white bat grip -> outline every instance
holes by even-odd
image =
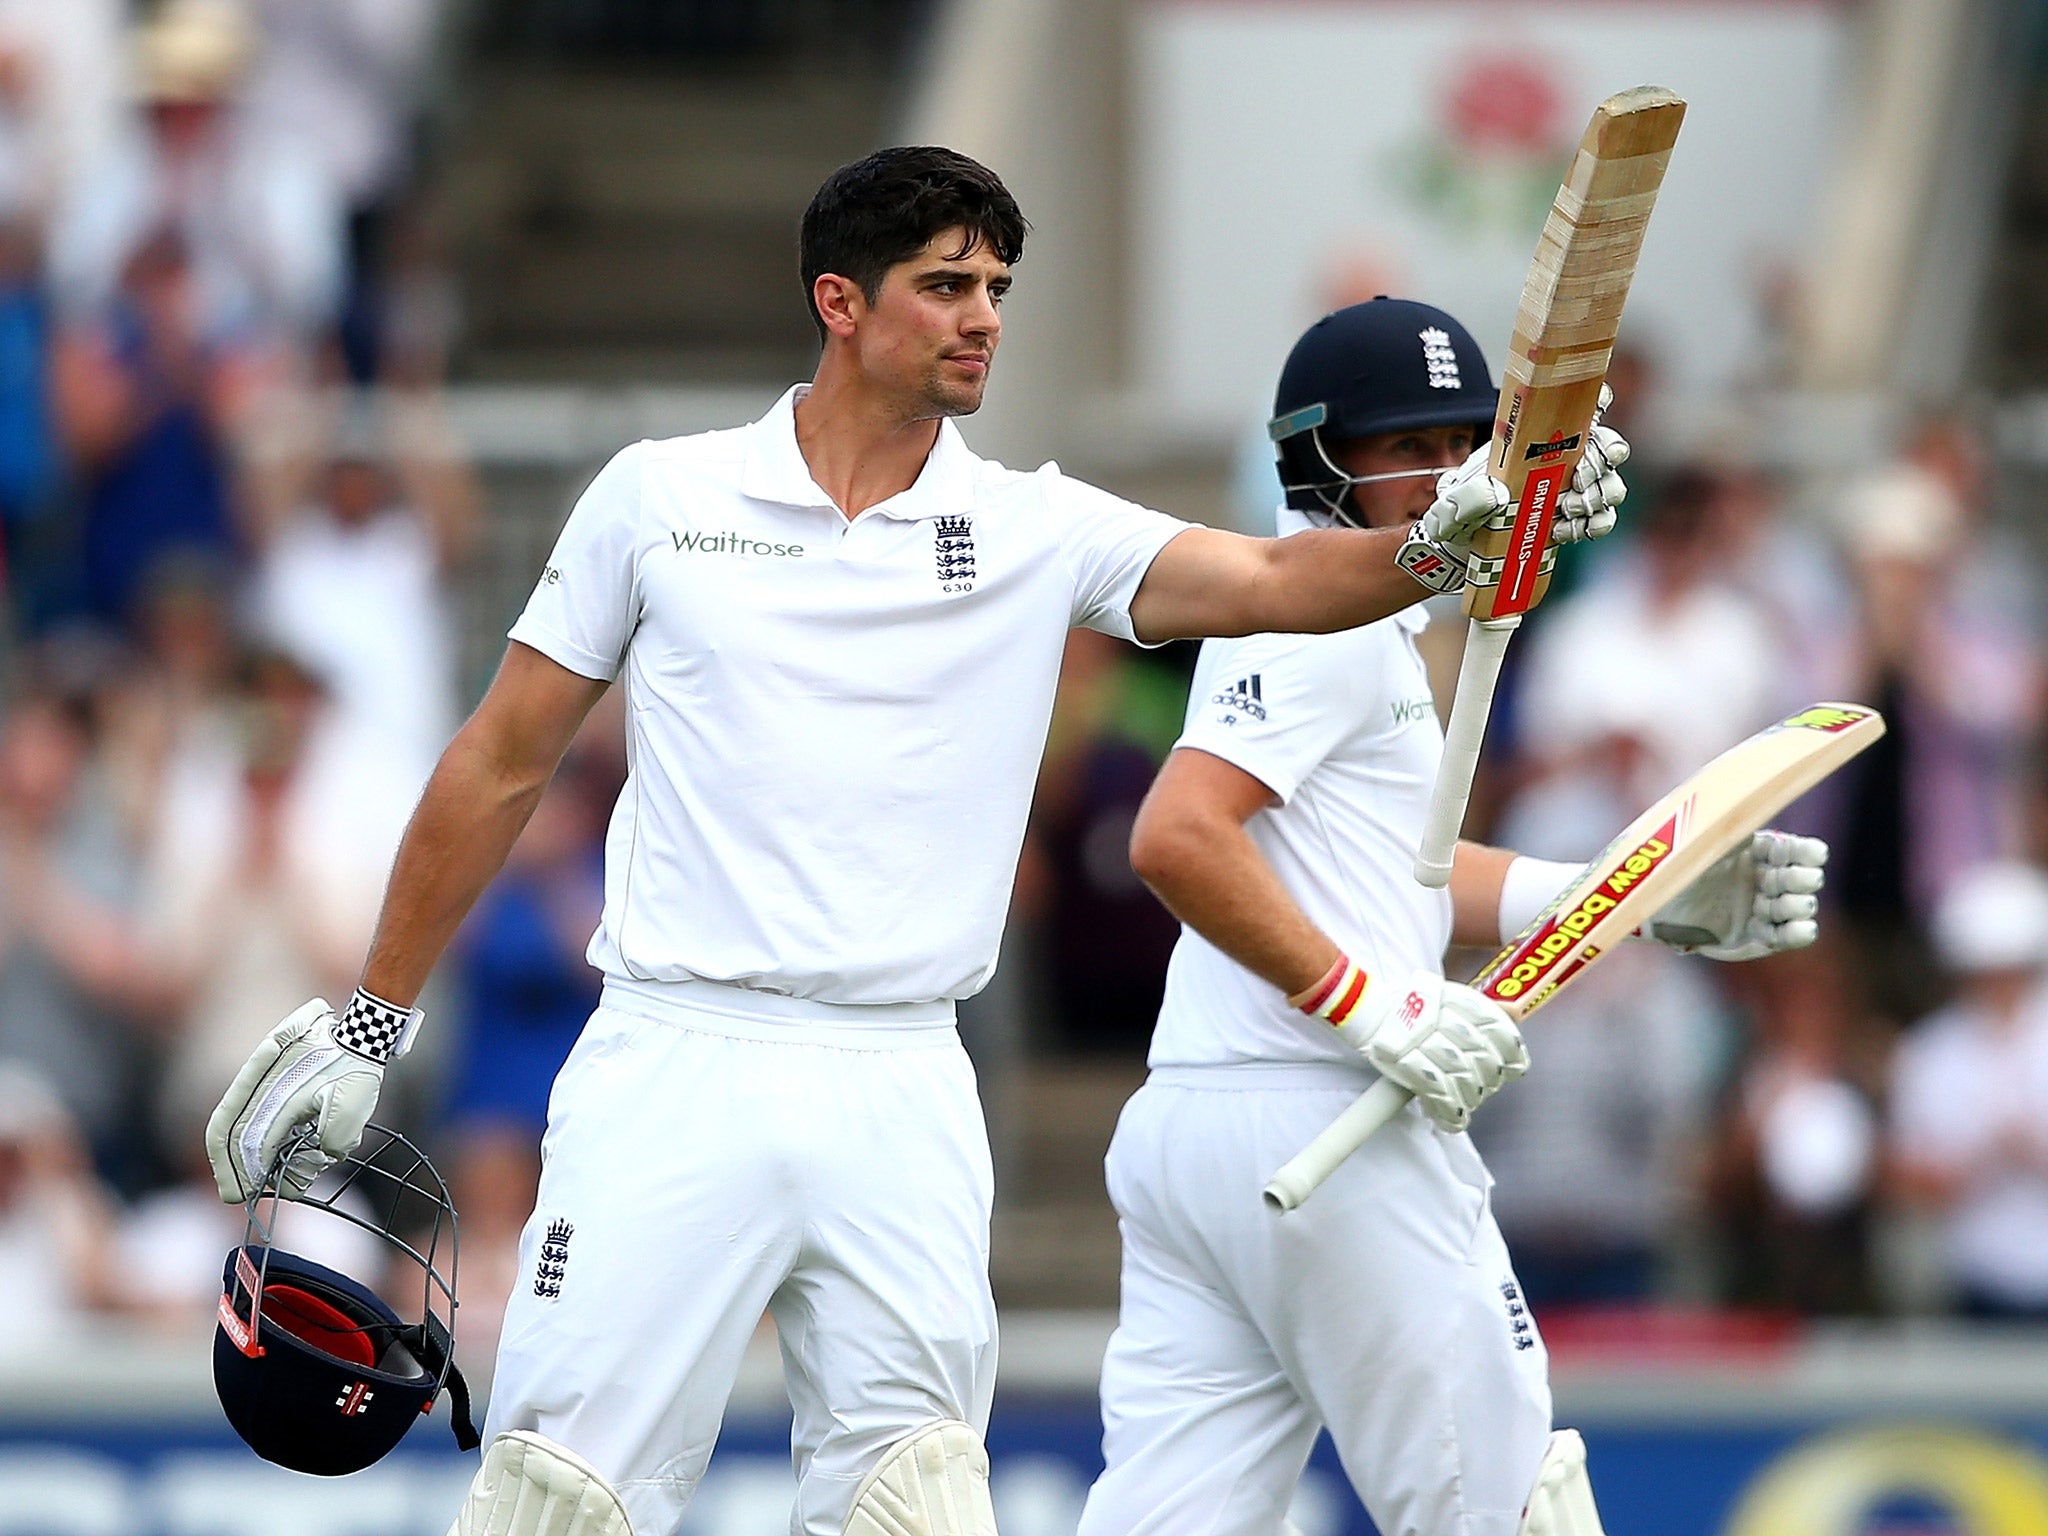
[[[1331,1174],[1407,1104],[1412,1095],[1383,1077],[1372,1085],[1306,1147],[1277,1172],[1262,1193],[1265,1202],[1273,1211],[1286,1212],[1298,1208]]]
[[[1461,832],[1507,644],[1521,621],[1520,614],[1503,619],[1471,620],[1463,653],[1458,684],[1446,733],[1446,740],[1414,868],[1415,879],[1428,888],[1443,889],[1449,882],[1456,843]]]

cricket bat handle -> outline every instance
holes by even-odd
[[[1414,868],[1415,879],[1428,888],[1443,889],[1449,882],[1455,849],[1467,810],[1477,765],[1506,648],[1521,619],[1519,614],[1497,619],[1473,619],[1469,627],[1444,747]]]
[[[1383,1077],[1372,1085],[1306,1147],[1277,1172],[1262,1192],[1265,1203],[1273,1210],[1284,1213],[1296,1209],[1343,1163],[1408,1103],[1412,1095]]]

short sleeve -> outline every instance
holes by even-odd
[[[1232,764],[1264,783],[1284,803],[1329,754],[1359,727],[1357,691],[1368,664],[1358,656],[1358,631],[1329,635],[1262,635],[1205,642],[1190,697],[1184,730],[1175,746],[1198,749]]]
[[[521,617],[508,633],[511,639],[534,648],[571,671],[598,681],[614,680],[639,617],[638,569],[641,490],[645,444],[635,444],[619,452],[597,475],[575,505]]]
[[[1136,638],[1128,610],[1154,558],[1165,545],[1193,524],[1143,507],[1061,474],[1050,464],[1039,473],[1048,483],[1048,503],[1064,558],[1075,580],[1071,622],[1135,642]]]

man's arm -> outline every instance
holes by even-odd
[[[1173,751],[1144,802],[1133,828],[1131,854],[1134,870],[1173,913],[1233,959],[1289,995],[1299,993],[1319,979],[1339,957],[1340,947],[1302,912],[1245,829],[1251,816],[1279,802],[1263,781],[1199,748]],[[1450,890],[1454,905],[1453,943],[1480,946],[1499,944],[1501,886],[1513,853],[1468,842],[1458,845]]]
[[[1142,805],[1132,830],[1132,867],[1172,913],[1230,957],[1290,996],[1311,987],[1340,957],[1340,948],[1301,911],[1244,828],[1251,816],[1279,802],[1267,785],[1234,765],[1200,749],[1184,748],[1172,752]]]
[[[534,649],[515,641],[510,644],[486,697],[443,754],[410,821],[397,854],[361,983],[365,992],[410,1007],[460,923],[501,866],[586,715],[609,684],[573,673]]]
[[[1244,635],[1264,632],[1321,633],[1353,628],[1389,616],[1432,594],[1394,562],[1406,533],[1400,529],[1314,529],[1283,538],[1260,539],[1204,527],[1192,527],[1166,544],[1151,564],[1129,607],[1135,634],[1147,644],[1177,638]]]
[[[406,1051],[422,1016],[412,1005],[459,923],[503,863],[581,722],[606,685],[567,670],[532,648],[513,642],[484,701],[445,751],[407,828],[392,872],[362,984],[338,1015],[322,998],[309,1001],[258,1043],[208,1120],[204,1141],[220,1195],[230,1205],[250,1198],[283,1156],[278,1193],[300,1198],[324,1170],[356,1146],[375,1108],[386,1066]]]
[[[1502,931],[1502,895],[1508,869],[1518,856],[1513,852],[1462,840],[1455,846],[1449,888],[1453,903],[1453,928],[1451,942],[1457,946],[1488,947],[1502,944],[1510,936]]]
[[[1276,801],[1267,784],[1200,748],[1179,748],[1171,755],[1138,815],[1132,838],[1133,866],[1172,911],[1219,949],[1279,989],[1305,1014],[1304,1025],[1320,1020],[1392,1082],[1419,1098],[1426,1112],[1447,1130],[1463,1129],[1480,1103],[1508,1079],[1526,1070],[1527,1057],[1512,1021],[1497,1005],[1468,989],[1447,985],[1432,968],[1403,977],[1369,978],[1299,909],[1244,828],[1250,817]]]

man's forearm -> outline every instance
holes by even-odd
[[[1322,633],[1358,627],[1401,611],[1430,594],[1394,561],[1406,533],[1399,529],[1315,529],[1276,539],[1256,539],[1212,529],[1190,528],[1167,544],[1154,561],[1131,604],[1134,632],[1147,643],[1185,637],[1225,637],[1267,632]]]
[[[504,765],[467,728],[454,739],[435,770],[410,821],[397,854],[361,983],[366,992],[409,1008],[463,919],[500,868],[546,787],[550,772]]]
[[[1322,633],[1355,628],[1398,613],[1432,594],[1393,561],[1405,535],[1404,529],[1316,529],[1275,541],[1269,553],[1270,572],[1259,593],[1266,619],[1254,625],[1252,631]]]
[[[1172,913],[1225,954],[1290,996],[1315,984],[1340,956],[1339,947],[1302,912],[1241,826],[1220,824],[1176,847],[1163,847],[1138,871]]]
[[[1501,943],[1508,937],[1502,930],[1502,887],[1508,870],[1518,856],[1511,851],[1462,840],[1455,847],[1449,889],[1453,906],[1452,944],[1464,946],[1489,946]]]

